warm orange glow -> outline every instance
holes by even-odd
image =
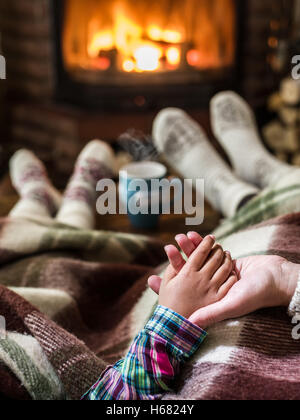
[[[180,33],[176,31],[169,30],[165,30],[163,33],[162,38],[163,41],[169,43],[178,43],[182,42],[182,37]]]
[[[147,30],[147,34],[151,40],[156,41],[160,41],[162,38],[162,29],[157,26],[152,25],[150,26],[149,26]]]
[[[270,37],[268,41],[268,44],[270,48],[277,48],[278,46],[278,39],[274,37]]]
[[[166,52],[166,56],[168,63],[172,66],[179,66],[181,59],[181,51],[179,48],[175,47],[170,47]]]
[[[114,20],[115,22],[114,27],[115,45],[118,50],[125,56],[129,59],[133,54],[133,49],[137,42],[141,39],[143,32],[142,28],[129,18],[126,16],[126,12],[124,11],[122,6],[116,5],[114,12]]]
[[[192,71],[197,70],[230,66],[233,62],[235,54],[235,13],[234,0],[188,0],[181,2],[174,0],[152,0],[152,2],[131,0],[66,0],[66,19],[64,31],[64,57],[66,68],[72,71],[98,70],[116,72],[136,73],[151,72],[173,72],[177,70],[188,71],[189,65]],[[270,38],[268,43],[272,46],[276,44],[276,39]]]
[[[271,20],[270,25],[271,30],[274,31],[278,31],[280,28],[280,22],[276,20]]]
[[[110,30],[105,32],[97,32],[93,37],[91,41],[88,46],[88,52],[90,56],[94,58],[98,56],[102,50],[111,50],[114,46],[114,39],[113,34]]]
[[[198,50],[189,50],[187,54],[187,61],[189,65],[195,67],[200,64],[200,60],[201,60],[200,54]]]
[[[143,36],[142,28],[136,24],[126,16],[121,6],[115,6],[115,25],[113,31],[95,31],[88,46],[88,53],[91,58],[95,58],[99,56],[102,51],[107,51],[116,48],[122,53],[125,58],[123,61],[122,68],[125,72],[131,72],[133,71],[142,72],[157,71],[160,67],[160,59],[165,55],[168,62],[171,66],[178,66],[180,62],[181,52],[179,47],[164,48],[160,46],[142,40]],[[150,25],[147,30],[147,34],[152,41],[161,41],[171,44],[178,44],[182,40],[182,36],[178,31],[172,30],[164,30],[156,26]],[[96,26],[94,20],[90,24],[91,32]]]
[[[176,44],[182,42],[183,38],[182,34],[178,31],[169,29],[164,29],[154,25],[152,25],[147,28],[147,33],[150,39],[154,41],[161,41],[173,44]]]
[[[106,70],[110,68],[111,62],[109,58],[107,57],[99,57],[94,60],[94,64],[95,68],[96,68],[100,70]]]
[[[135,64],[134,61],[130,60],[125,60],[122,65],[123,70],[126,72],[133,72],[135,68]]]
[[[162,55],[162,53],[161,49],[155,46],[145,45],[146,46],[141,46],[134,51],[134,57],[136,61],[136,65],[138,70],[143,71],[154,71],[159,69],[160,63],[160,59]]]

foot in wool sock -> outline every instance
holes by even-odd
[[[64,195],[63,204],[57,216],[57,221],[75,227],[85,229],[93,229],[95,219],[96,197],[96,187],[99,180],[106,178],[113,179],[115,168],[115,158],[114,153],[110,146],[102,141],[94,140],[87,145],[80,154],[76,164],[74,172]]]
[[[38,212],[43,216],[53,216],[57,211],[61,204],[62,198],[59,192],[54,188],[49,179],[44,165],[33,153],[27,150],[18,150],[10,160],[10,172],[12,183],[22,199],[14,210],[13,214],[21,216],[19,209],[27,209],[29,214],[35,216],[34,212]]]
[[[178,109],[172,108],[163,110],[159,113],[154,122],[153,131],[153,136],[157,149],[163,153],[164,157],[173,168],[185,179],[205,179],[205,195],[209,202],[218,210],[222,212],[225,216],[230,217],[235,214],[240,204],[245,198],[258,193],[258,189],[243,182],[234,175],[230,168],[222,159],[210,143],[201,127],[184,112]]]
[[[247,103],[238,95],[233,92],[224,92],[215,96],[211,102],[211,121],[214,134],[227,153],[238,176],[248,182],[263,188],[270,186],[293,168],[281,162],[272,156],[265,148],[259,135],[254,114]]]

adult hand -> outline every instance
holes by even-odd
[[[201,309],[197,311],[190,317],[190,321],[204,328],[221,321],[233,318],[238,318],[262,308],[280,306],[288,306],[294,294],[296,289],[300,271],[300,266],[289,262],[282,257],[274,256],[254,256],[241,259],[235,262],[235,269],[237,273],[239,281],[233,286],[225,298],[214,304]],[[193,232],[186,235],[180,235],[176,238],[177,242],[180,247],[188,257],[192,254],[202,239],[197,233]],[[167,270],[167,276],[173,277],[181,270],[186,261],[180,256],[176,247],[169,246],[165,249],[171,263]],[[149,279],[149,286],[157,293],[159,293],[161,278],[157,276],[154,276]]]
[[[299,278],[300,266],[289,262],[283,258],[276,256],[254,256],[245,258],[236,261],[236,270],[239,280],[230,290],[223,300],[207,307],[197,311],[190,317],[190,321],[205,328],[218,322],[234,318],[238,318],[263,308],[282,306],[288,306],[295,292]]]

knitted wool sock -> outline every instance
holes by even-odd
[[[27,150],[20,150],[14,154],[10,161],[10,172],[12,183],[15,188],[21,197],[21,199],[10,213],[10,217],[45,217],[49,218],[55,214],[61,203],[61,194],[54,188],[49,179],[45,168],[42,162],[31,152]]]
[[[211,100],[211,119],[213,131],[215,136],[219,141],[227,153],[238,176],[248,182],[262,188],[267,187],[274,183],[288,172],[294,169],[273,157],[264,147],[258,132],[254,114],[246,102],[240,96],[233,92],[225,92],[217,95]]]
[[[113,177],[115,162],[114,152],[109,145],[101,141],[94,140],[85,147],[78,158],[73,175],[65,192],[62,206],[57,216],[57,221],[64,224],[75,227],[85,229],[93,229],[95,222],[96,196],[96,185],[101,179]]]
[[[178,109],[171,108],[163,110],[159,113],[154,122],[153,133],[154,140],[159,151],[163,153],[165,158],[171,166],[179,172],[181,176],[187,179],[205,179],[205,195],[209,202],[226,216],[230,217],[235,214],[241,202],[247,197],[258,193],[258,189],[243,182],[234,175],[230,168],[221,158],[210,143],[201,127],[185,113]]]
[[[299,276],[299,280],[298,285],[292,300],[289,307],[289,311],[288,312],[291,317],[293,317],[296,315],[300,315],[300,274]]]

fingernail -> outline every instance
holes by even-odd
[[[216,239],[215,235],[209,235],[209,237],[215,241]]]
[[[185,238],[186,236],[183,234],[178,234],[177,236],[176,234],[175,240],[177,241]]]

